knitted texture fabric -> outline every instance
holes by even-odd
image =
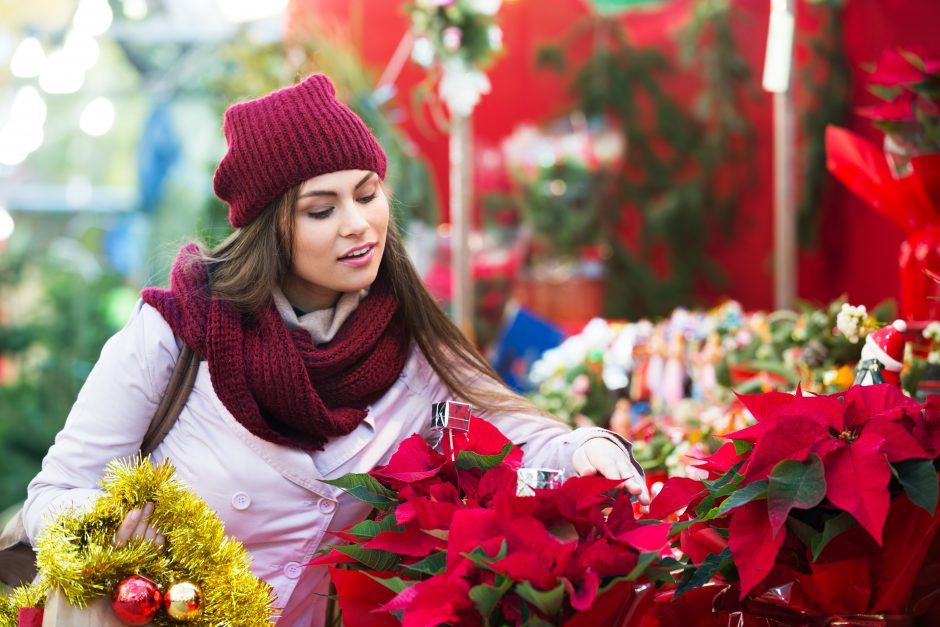
[[[226,408],[246,429],[266,441],[306,450],[321,450],[328,438],[349,434],[367,416],[366,406],[380,398],[398,378],[405,362],[410,341],[408,332],[397,313],[397,301],[380,274],[369,293],[347,319],[331,342],[317,347],[304,329],[288,329],[272,302],[258,315],[246,316],[227,303],[210,297],[208,272],[193,243],[182,248],[171,274],[171,289],[147,288],[142,293],[143,300],[157,309],[176,334],[207,362],[214,390]]]
[[[324,74],[313,74],[299,84],[278,90],[260,98],[231,105],[224,114],[223,129],[228,148],[214,175],[213,184],[216,195],[229,206],[229,221],[236,228],[248,225],[270,204],[290,188],[318,175],[345,170],[361,170],[374,171],[384,180],[387,164],[386,155],[363,121],[347,107],[336,99],[334,84]]]

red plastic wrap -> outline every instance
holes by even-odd
[[[940,302],[930,297],[940,295],[940,288],[926,275],[925,270],[940,273],[940,153],[915,156],[910,159],[911,173],[901,178],[895,178],[882,150],[861,137],[845,129],[829,126],[826,133],[827,164],[829,171],[861,199],[895,224],[905,233],[906,240],[902,245],[899,259],[901,284],[900,307],[902,316],[909,320],[928,320],[940,317]]]

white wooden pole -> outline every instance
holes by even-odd
[[[470,235],[470,215],[473,201],[472,184],[472,114],[466,115],[452,113],[449,146],[450,217],[451,227],[451,255],[452,315],[454,322],[470,340],[474,341],[473,324],[473,288],[470,263],[469,239]]]
[[[795,107],[792,86],[793,42],[795,29],[795,0],[771,0],[771,11],[763,83],[765,89],[773,93],[773,186],[774,208],[774,304],[777,309],[790,308],[794,306],[797,294],[797,261],[796,228],[797,219],[795,162],[796,140]]]

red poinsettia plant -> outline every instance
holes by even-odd
[[[676,594],[718,579],[733,584],[716,603],[771,617],[795,619],[824,616],[925,611],[914,585],[937,588],[936,569],[922,569],[939,528],[937,459],[940,454],[940,396],[921,404],[905,396],[896,386],[854,386],[845,392],[828,396],[780,393],[740,396],[758,423],[726,437],[732,440],[700,464],[709,474],[707,481],[671,478],[651,504],[650,516],[679,515],[672,534],[685,556],[685,572]]]
[[[598,477],[570,477],[559,489],[534,489],[534,496],[517,496],[517,472],[523,454],[489,422],[472,417],[469,438],[458,438],[452,451],[437,452],[417,434],[405,440],[387,464],[366,474],[352,474],[332,482],[375,507],[378,515],[337,534],[350,543],[339,545],[313,563],[329,564],[345,625],[414,625],[631,624],[630,613],[653,601],[650,576],[668,578],[668,534],[671,524],[637,520],[629,494],[614,489],[619,482]]]
[[[868,77],[869,90],[884,101],[879,104],[862,108],[858,113],[872,120],[874,125],[889,134],[913,143],[913,148],[920,152],[940,152],[940,59],[916,50],[900,49],[889,49],[883,51],[876,67]]]

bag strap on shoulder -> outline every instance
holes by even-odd
[[[190,395],[199,367],[199,355],[184,343],[161,401],[153,417],[150,425],[141,445],[141,454],[145,456],[150,454],[162,441],[177,420]]]

